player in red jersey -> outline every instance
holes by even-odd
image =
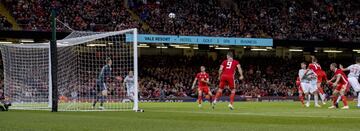
[[[333,97],[333,105],[328,108],[332,109],[337,107],[335,106],[338,96],[341,96],[341,98],[344,104],[344,108],[343,106],[342,109],[349,109],[349,106],[348,106],[345,94],[346,91],[348,86],[348,82],[347,77],[343,71],[342,70],[337,68],[337,64],[336,63],[332,63],[330,66],[331,71],[335,72],[335,73],[331,80],[330,80],[327,82],[335,88],[335,90],[334,88],[332,99]],[[333,83],[331,82],[335,80],[335,82]]]
[[[304,98],[303,93],[304,95],[300,82],[301,84],[300,79],[301,78],[297,77],[296,84],[298,90],[299,98],[299,99],[303,106],[304,106]]]
[[[237,68],[240,75],[239,79],[241,80],[245,77],[243,77],[243,73],[240,65],[239,62],[233,59],[233,55],[230,51],[227,55],[227,60],[224,60],[220,66],[219,73],[219,79],[220,81],[219,88],[215,96],[215,97],[214,101],[212,105],[213,109],[214,109],[216,102],[221,95],[225,86],[228,86],[231,91],[230,100],[230,104],[227,106],[232,110],[234,109],[233,104],[236,90],[235,89],[235,78],[234,80],[235,73],[235,69]]]
[[[198,100],[199,108],[203,107],[202,106],[202,97],[203,93],[207,96],[204,96],[208,98],[210,103],[212,102],[212,96],[213,96],[210,90],[208,85],[210,84],[209,79],[209,74],[205,72],[205,66],[202,66],[200,67],[201,71],[199,74],[198,72],[194,80],[192,87],[192,89],[194,88],[197,81],[198,81]]]
[[[321,85],[322,81],[327,80],[326,75],[326,74],[322,69],[316,58],[313,56],[311,56],[312,61],[313,62],[309,64],[308,68],[312,70],[317,76],[317,81],[316,88],[317,88],[321,99],[323,104],[325,105],[326,104],[325,101],[326,95]]]

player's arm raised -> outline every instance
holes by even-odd
[[[242,80],[244,79],[243,74],[243,72],[240,64],[237,65],[238,71],[240,75],[239,79]]]
[[[351,69],[349,67],[345,68],[342,67],[344,66],[340,64],[339,67],[342,71],[349,71]]]
[[[218,72],[219,74],[218,78],[220,81],[221,75],[223,71],[224,66],[222,65],[221,64]]]

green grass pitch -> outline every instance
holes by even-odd
[[[190,130],[213,131],[253,131],[307,131],[311,130],[322,131],[360,131],[360,109],[355,108],[354,103],[351,103],[351,110],[327,109],[329,104],[320,108],[311,107],[307,108],[301,107],[298,102],[239,102],[235,104],[235,110],[229,110],[226,103],[218,103],[215,110],[210,109],[210,105],[206,102],[200,110],[195,103],[140,103],[140,107],[146,111],[142,113],[138,113],[130,111],[116,112],[61,112],[53,113],[46,111],[24,111],[14,110],[7,112],[0,112],[0,131],[49,131],[91,131],[95,130],[104,131],[174,131],[186,131]]]

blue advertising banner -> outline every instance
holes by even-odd
[[[269,38],[244,38],[224,37],[217,37],[197,36],[186,36],[166,35],[162,35],[142,34],[138,34],[138,42],[141,43],[164,43],[185,44],[198,44],[219,45],[229,45],[250,46],[273,46],[273,39]],[[133,34],[126,34],[126,42],[133,42]]]

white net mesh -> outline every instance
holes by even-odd
[[[70,111],[75,110],[84,111],[94,111],[103,110],[107,111],[116,110],[137,110],[137,56],[136,41],[129,43],[125,43],[125,33],[137,34],[136,29],[122,31],[101,33],[95,32],[74,32],[64,39],[57,41],[58,47],[58,82],[59,103],[58,107],[60,111]],[[49,43],[39,43],[41,44],[21,45],[0,45],[4,64],[5,96],[9,98],[13,103],[12,109],[31,109],[35,110],[44,109],[48,110],[50,107],[49,84]],[[134,80],[133,87],[124,87],[124,79],[130,71],[134,71],[134,75],[131,80]],[[107,58],[112,60],[111,66],[106,63]],[[131,94],[126,93],[128,88]],[[94,107],[94,100],[96,103]]]
[[[72,32],[67,36],[63,39],[67,39],[79,37],[89,36],[92,35],[100,34],[103,32],[93,32],[79,31],[74,31]]]

